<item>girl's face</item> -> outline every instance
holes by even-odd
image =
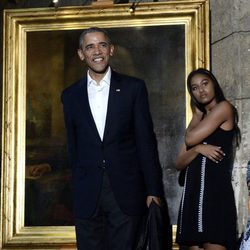
[[[195,74],[191,79],[191,90],[193,95],[197,102],[205,106],[211,103],[216,103],[215,96],[214,85],[212,81],[208,76],[201,74]]]

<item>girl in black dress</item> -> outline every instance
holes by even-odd
[[[184,246],[188,246],[190,250],[196,250],[200,249],[211,250],[215,250],[236,249],[236,210],[233,190],[231,182],[232,161],[234,142],[238,145],[240,137],[240,132],[237,125],[238,119],[237,112],[231,103],[226,100],[222,91],[215,77],[210,71],[201,68],[190,73],[187,80],[188,90],[190,94],[193,112],[193,117],[186,131],[185,138],[185,142],[182,147],[176,161],[176,168],[185,172],[183,192],[179,213],[176,239],[177,243]]]

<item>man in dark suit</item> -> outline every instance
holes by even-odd
[[[153,200],[160,205],[160,198],[163,194],[161,168],[159,163],[156,140],[149,108],[147,93],[144,81],[136,78],[120,74],[112,70],[109,65],[109,58],[113,56],[114,48],[106,31],[96,27],[85,30],[80,37],[80,46],[78,50],[78,54],[81,60],[86,62],[88,69],[87,75],[82,79],[63,91],[62,100],[68,141],[69,157],[72,168],[72,178],[77,245],[79,250],[99,250],[104,249],[104,244],[108,250],[134,250],[136,244],[138,227],[146,208]]]

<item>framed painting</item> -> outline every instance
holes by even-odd
[[[83,29],[93,26],[107,28],[115,46],[115,54],[111,62],[112,68],[117,71],[144,79],[147,85],[151,111],[158,143],[159,154],[163,172],[163,180],[173,232],[173,249],[179,249],[175,245],[175,231],[181,191],[177,181],[178,174],[174,167],[174,161],[183,138],[184,130],[191,116],[187,91],[185,85],[186,76],[193,69],[199,67],[209,68],[209,4],[207,0],[181,0],[158,3],[141,3],[136,5],[134,11],[130,11],[131,4],[114,4],[108,5],[100,4],[91,6],[8,10],[4,11],[4,58],[3,81],[3,104],[1,198],[1,249],[76,249],[72,210],[70,176],[70,169],[68,165],[64,123],[60,96],[63,89],[83,76],[87,69],[77,57],[78,37]]]

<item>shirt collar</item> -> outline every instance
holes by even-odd
[[[107,83],[105,84],[110,85],[111,77],[111,70],[110,66],[109,66],[107,71],[105,75],[101,81],[100,80],[100,85],[102,85],[102,83]],[[96,83],[97,82],[93,79],[92,78],[89,73],[89,71],[88,69],[87,76],[87,80],[88,86],[89,86],[94,83],[95,85]]]

